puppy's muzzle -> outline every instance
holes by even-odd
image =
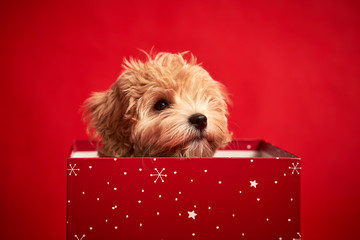
[[[198,114],[193,114],[189,119],[190,124],[196,128],[197,129],[201,131],[206,128],[207,124],[207,117],[205,115],[197,113]]]

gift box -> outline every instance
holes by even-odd
[[[159,240],[214,239],[260,239],[289,240],[300,239],[300,177],[301,173],[300,158],[262,140],[237,140],[228,145],[226,149],[220,150],[212,158],[125,157],[119,158],[97,157],[96,143],[84,140],[75,140],[67,161],[67,240],[102,240],[121,239],[130,240],[135,239]]]

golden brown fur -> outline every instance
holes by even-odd
[[[189,157],[212,156],[219,147],[224,147],[232,139],[227,127],[227,111],[226,96],[223,86],[211,78],[207,71],[197,64],[195,58],[191,53],[189,61],[185,59],[186,53],[177,54],[163,53],[158,53],[154,58],[147,54],[148,59],[144,62],[132,59],[124,61],[124,71],[110,89],[104,92],[94,93],[85,103],[84,119],[88,122],[88,132],[93,137],[101,137],[103,147],[99,150],[100,155],[117,157],[126,156],[166,156]],[[201,131],[193,127],[189,122],[189,117],[197,112],[207,116],[207,127]],[[154,106],[160,99],[169,103],[169,107],[161,111],[156,110]]]

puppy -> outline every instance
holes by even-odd
[[[110,89],[104,92],[95,92],[84,104],[84,119],[88,124],[88,133],[95,138],[99,137],[102,141],[102,146],[98,151],[100,156],[127,157],[145,157],[149,156],[168,157],[208,157],[213,156],[216,150],[221,147],[225,147],[231,140],[231,134],[228,130],[227,117],[227,96],[222,85],[211,78],[208,72],[196,63],[196,57],[186,52],[177,54],[159,53],[154,57],[146,54],[148,59],[144,62],[132,59],[123,61],[124,70],[117,80]]]

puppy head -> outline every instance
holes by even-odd
[[[100,136],[103,142],[102,155],[113,156],[163,156],[196,157],[212,156],[218,147],[223,147],[232,139],[227,127],[227,111],[226,96],[223,86],[211,78],[209,74],[203,68],[196,64],[196,60],[192,54],[189,61],[184,58],[184,54],[159,53],[153,58],[148,55],[148,60],[144,62],[132,60],[125,60],[125,69],[118,79],[108,91],[94,94],[85,104],[85,119],[89,121],[88,130],[94,136]]]

